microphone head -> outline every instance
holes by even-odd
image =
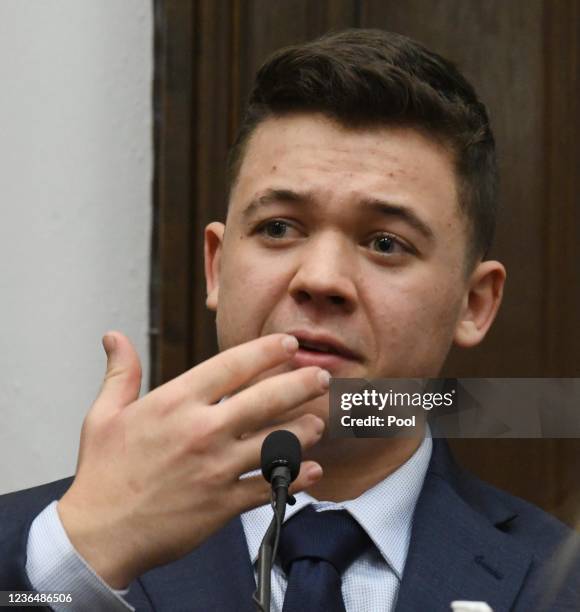
[[[261,451],[261,467],[264,478],[269,482],[271,481],[272,472],[276,467],[285,466],[289,468],[290,472],[290,482],[294,481],[298,475],[301,461],[301,448],[300,443],[296,435],[289,431],[285,430],[277,430],[269,434],[264,440]]]

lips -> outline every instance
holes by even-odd
[[[329,353],[339,355],[348,359],[358,360],[359,358],[357,354],[338,339],[326,333],[319,333],[300,330],[287,332],[295,336],[299,343],[301,349],[306,350],[310,350],[323,353]]]
[[[313,342],[301,341],[300,346],[302,349],[311,350],[328,353],[331,352],[339,352],[332,347],[326,344]]]
[[[361,356],[347,345],[335,337],[327,333],[302,330],[292,330],[287,333],[295,336],[298,340],[299,344],[299,349],[293,358],[293,362],[296,367],[302,367],[314,365],[333,371],[361,360]]]

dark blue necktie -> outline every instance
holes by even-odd
[[[283,606],[283,612],[345,612],[341,590],[342,574],[372,543],[369,537],[356,521],[345,511],[330,511],[316,512],[310,505],[285,522],[281,531],[278,552],[280,563],[288,578],[288,584]]]

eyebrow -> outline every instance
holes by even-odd
[[[366,198],[359,201],[359,206],[364,209],[390,218],[394,217],[400,219],[418,231],[427,240],[432,241],[435,237],[433,229],[414,211],[409,207],[375,198]],[[310,192],[299,192],[289,189],[268,189],[264,194],[251,200],[242,213],[244,220],[248,219],[259,209],[278,203],[289,203],[303,206],[307,204],[316,205],[315,199]]]

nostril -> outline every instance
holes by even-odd
[[[311,296],[305,291],[300,290],[296,294],[296,298],[298,302],[299,303],[303,303],[308,301],[311,300]]]
[[[327,304],[329,302],[334,305],[338,305],[343,306],[348,302],[347,298],[340,295],[326,295],[321,294],[318,299],[313,293],[305,290],[298,290],[293,293],[293,297],[299,304],[303,304],[314,300],[319,301],[327,300]]]

